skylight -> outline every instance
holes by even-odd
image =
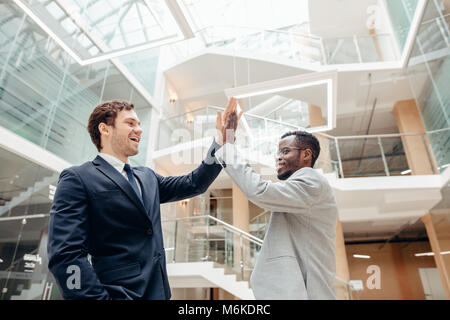
[[[81,65],[88,64],[186,39],[194,35],[186,22],[176,0],[59,0],[45,1],[13,0],[23,10]]]

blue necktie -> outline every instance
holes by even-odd
[[[125,164],[124,169],[127,174],[128,179],[133,189],[140,199],[142,200],[142,197],[133,174],[131,166],[129,164]]]

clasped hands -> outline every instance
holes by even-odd
[[[243,113],[243,109],[238,116],[237,111],[237,98],[231,97],[225,110],[223,116],[221,111],[218,111],[217,115],[216,124],[216,128],[218,131],[218,143],[222,145],[226,143],[234,143],[235,139],[235,134],[239,120]]]

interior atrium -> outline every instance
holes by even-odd
[[[336,233],[336,260],[335,293],[340,300],[403,300],[450,299],[450,0],[49,0],[0,0],[0,300],[62,300],[61,294],[48,267],[47,243],[50,212],[60,173],[66,168],[93,160],[98,153],[86,128],[91,111],[103,101],[119,99],[133,102],[143,130],[138,154],[130,159],[132,166],[147,166],[164,176],[185,175],[202,162],[215,134],[217,111],[223,111],[231,97],[236,97],[243,112],[235,143],[245,159],[264,179],[276,181],[275,158],[280,138],[286,132],[304,130],[316,135],[322,150],[314,168],[326,177],[336,197],[339,215]],[[173,299],[210,300],[255,299],[249,280],[262,245],[271,213],[250,202],[223,170],[206,192],[194,198],[160,205],[168,277]]]

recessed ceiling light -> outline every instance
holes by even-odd
[[[415,255],[416,257],[425,256],[434,256],[434,252],[426,252],[424,253],[416,253]],[[441,255],[445,255],[450,254],[450,251],[444,251],[440,252]]]

